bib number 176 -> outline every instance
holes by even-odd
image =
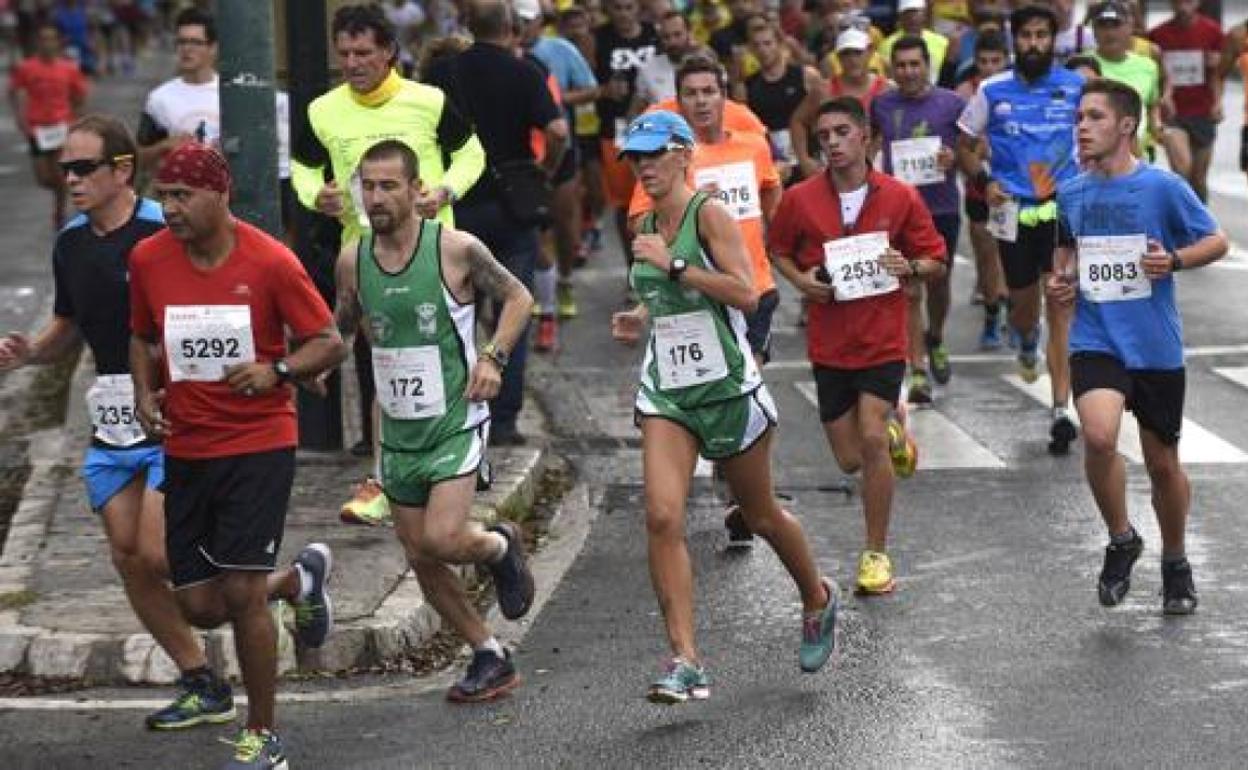
[[[697,363],[703,361],[704,355],[700,344],[696,342],[687,344],[679,344],[672,346],[669,350],[669,352],[673,366],[681,366],[690,362]]]

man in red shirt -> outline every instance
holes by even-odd
[[[295,256],[275,238],[232,217],[228,208],[230,176],[223,156],[205,145],[186,143],[164,156],[156,174],[155,188],[168,228],[137,244],[130,256],[131,331],[130,360],[138,415],[148,435],[163,439],[166,453],[166,545],[171,579],[181,611],[193,625],[208,629],[231,623],[249,704],[248,725],[237,740],[236,762],[253,762],[248,767],[284,767],[282,744],[273,732],[276,673],[276,630],[266,604],[269,573],[274,571],[295,469],[296,419],[288,382],[314,379],[343,361],[347,353],[328,308]],[[286,329],[296,344],[287,354]]]
[[[815,132],[828,167],[786,191],[771,224],[768,241],[777,268],[809,302],[808,349],[817,388],[820,419],[836,461],[847,474],[862,469],[862,494],[866,524],[866,548],[859,559],[858,591],[870,594],[890,592],[894,586],[892,566],[885,550],[896,473],[904,477],[914,472],[918,454],[896,411],[906,367],[907,345],[907,302],[903,282],[935,279],[945,274],[946,247],[916,189],[870,168],[867,159],[870,131],[863,105],[854,97],[842,96],[823,102],[815,119]]]
[[[1149,37],[1161,50],[1166,73],[1166,90],[1161,105],[1168,129],[1174,132],[1177,143],[1188,148],[1191,161],[1189,169],[1177,169],[1187,180],[1202,201],[1207,201],[1207,177],[1211,161],[1217,125],[1223,118],[1222,100],[1223,82],[1219,74],[1224,43],[1224,35],[1218,23],[1198,12],[1199,0],[1171,0],[1175,16],[1150,31]]]
[[[60,153],[68,134],[68,126],[75,118],[86,98],[88,90],[87,81],[75,63],[61,55],[62,43],[60,33],[54,23],[46,22],[38,26],[36,54],[18,64],[10,73],[9,96],[18,129],[28,138],[35,180],[40,186],[53,192],[55,201],[54,226],[58,229],[63,222],[66,202],[66,186],[58,164]]]

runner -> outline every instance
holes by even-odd
[[[223,156],[205,145],[187,142],[163,156],[154,185],[169,227],[135,246],[130,257],[130,359],[138,417],[147,436],[165,441],[166,543],[171,583],[183,615],[196,627],[210,629],[230,623],[248,700],[248,720],[235,743],[234,760],[226,768],[285,768],[282,742],[275,733],[276,631],[267,603],[295,470],[296,418],[287,381],[313,379],[342,361],[347,355],[328,308],[296,258],[285,246],[256,228],[231,217],[228,205],[230,174]],[[312,608],[314,626],[327,632],[333,620],[327,600]],[[308,549],[302,554],[322,560],[320,575],[329,574],[330,552]],[[301,594],[323,590],[307,573],[299,574]],[[287,330],[299,346],[286,355]]]
[[[1132,14],[1124,0],[1104,0],[1091,6],[1089,11],[1097,46],[1093,55],[1099,63],[1103,77],[1128,84],[1137,90],[1144,104],[1146,119],[1137,130],[1138,152],[1151,161],[1156,155],[1154,140],[1167,142],[1166,129],[1161,121],[1160,106],[1163,90],[1160,63],[1146,53],[1136,53],[1131,50],[1133,42],[1131,22]],[[1167,144],[1167,156],[1172,168],[1185,173],[1190,166],[1190,158],[1184,146],[1171,152],[1172,142]]]
[[[979,349],[987,351],[999,349],[1002,345],[1001,332],[1001,310],[1009,302],[996,240],[988,230],[988,209],[985,186],[982,181],[964,173],[964,209],[977,271],[976,290],[984,308],[984,320],[979,339]],[[977,93],[982,82],[1002,71],[1009,65],[1008,44],[998,32],[981,33],[976,41],[974,73],[959,86],[957,93],[967,101]],[[987,145],[982,140],[976,142],[976,168],[982,168],[986,159]]]
[[[838,589],[830,578],[821,577],[800,524],[777,504],[772,488],[770,452],[777,420],[774,404],[747,349],[743,311],[753,311],[757,302],[749,260],[732,215],[709,194],[693,191],[686,181],[691,169],[694,133],[684,119],[673,113],[662,111],[644,114],[629,124],[622,150],[654,205],[636,236],[630,282],[643,302],[634,309],[612,315],[612,335],[621,342],[634,345],[643,338],[646,321],[652,320],[636,403],[636,420],[642,432],[649,570],[664,618],[673,658],[648,690],[649,700],[663,704],[709,698],[709,680],[694,640],[692,568],[685,540],[685,503],[698,454],[720,463],[750,529],[771,544],[800,590],[803,612],[799,665],[804,672],[818,671],[837,649]]]
[[[54,199],[53,225],[58,229],[65,221],[66,186],[57,164],[66,138],[67,128],[85,101],[88,90],[87,80],[73,61],[63,57],[61,35],[54,23],[44,22],[37,26],[36,53],[15,66],[10,75],[9,97],[18,130],[27,137],[35,179],[39,186],[52,192]]]
[[[53,320],[31,340],[16,332],[0,340],[0,371],[59,361],[84,338],[96,363],[97,379],[86,395],[94,432],[81,469],[91,507],[100,515],[114,562],[135,615],[179,669],[178,694],[172,704],[146,717],[148,728],[165,730],[232,721],[235,713],[230,685],[213,671],[191,629],[181,615],[168,582],[162,484],[165,461],[158,440],[146,436],[136,421],[129,363],[127,257],[136,243],[164,228],[160,205],[134,194],[135,143],[126,127],[113,117],[89,114],[69,127],[61,163],[74,206],[81,212],[58,236],[53,252],[55,295]],[[323,605],[328,550],[322,543],[306,547],[293,566],[273,573],[271,597]],[[301,623],[298,638],[306,646],[319,647],[329,629],[327,622],[316,628]],[[300,592],[304,577],[319,587],[314,598]],[[311,613],[301,611],[299,618],[311,620]]]
[[[861,102],[851,97],[838,97],[823,103],[816,121],[816,134],[828,163],[827,170],[786,190],[767,237],[778,271],[809,300],[808,350],[818,394],[819,416],[836,461],[847,474],[862,470],[862,493],[866,523],[866,547],[859,559],[857,587],[866,594],[886,593],[894,589],[893,568],[886,549],[895,477],[913,474],[918,453],[897,412],[907,353],[907,301],[902,287],[912,281],[938,279],[945,269],[944,245],[917,190],[871,168],[867,159],[870,130]]]
[[[778,162],[782,180],[793,179],[799,171],[790,131],[790,124],[794,113],[809,94],[823,94],[825,86],[822,78],[815,68],[791,60],[787,48],[783,45],[780,28],[759,17],[749,22],[749,48],[760,64],[760,70],[744,82],[748,105],[766,124],[773,153]]]
[[[1084,78],[1054,64],[1053,43],[1057,23],[1053,12],[1045,6],[1024,5],[1010,16],[1016,58],[1014,68],[984,81],[959,120],[959,165],[967,177],[985,186],[990,213],[990,228],[996,237],[1010,297],[1009,325],[1019,338],[1019,376],[1029,384],[1038,379],[1042,277],[1051,271],[1056,225],[1055,191],[1057,183],[1077,174],[1073,141],[1074,114]],[[1078,432],[1068,413],[1069,371],[1066,355],[1070,309],[1048,303],[1044,308],[1048,331],[1046,354],[1052,400],[1049,452],[1065,455]],[[988,142],[990,171],[984,168],[979,149],[980,140]]]
[[[419,216],[415,205],[423,190],[415,153],[402,141],[385,140],[367,149],[360,162],[363,203],[373,231],[358,244],[345,247],[337,263],[338,325],[347,335],[359,325],[367,330],[374,348],[373,365],[381,410],[382,484],[393,511],[396,532],[425,596],[445,622],[473,646],[473,657],[465,675],[448,690],[447,699],[461,703],[494,699],[521,684],[510,654],[488,630],[450,565],[483,564],[492,572],[503,615],[511,620],[526,615],[534,596],[534,580],[525,563],[523,532],[509,521],[481,530],[470,518],[477,476],[488,434],[489,400],[497,394],[509,353],[525,331],[533,296],[474,236]],[[494,336],[477,354],[474,295],[485,295],[503,305]]]
[[[1191,157],[1191,164],[1185,176],[1202,202],[1208,199],[1207,178],[1212,156],[1217,126],[1223,117],[1222,99],[1223,81],[1218,75],[1225,39],[1218,22],[1197,12],[1199,0],[1170,0],[1175,16],[1151,31],[1149,37],[1162,51],[1164,67],[1171,91],[1163,97],[1162,106],[1168,129],[1183,149],[1181,153]]]
[[[700,189],[717,197],[737,223],[751,264],[751,275],[758,297],[755,309],[746,314],[746,339],[757,366],[762,367],[770,358],[771,324],[779,299],[766,248],[764,231],[782,195],[781,181],[767,142],[757,134],[731,130],[725,127],[727,96],[726,71],[709,55],[696,54],[687,57],[678,70],[676,82],[679,95],[680,115],[694,129],[696,141],[691,158],[692,181]],[[753,536],[744,521],[740,506],[734,500],[728,504],[725,519],[730,548],[748,548],[753,546]],[[636,231],[642,214],[653,208],[654,202],[638,184],[630,208],[630,218]]]
[[[944,341],[944,329],[951,302],[952,257],[956,252],[961,223],[954,148],[958,135],[957,122],[965,102],[954,92],[931,85],[926,45],[921,38],[906,35],[893,43],[890,64],[898,88],[883,93],[872,102],[870,113],[873,132],[882,145],[885,172],[917,187],[951,258],[943,274],[926,282],[907,286],[909,304],[910,382],[908,401],[918,404],[929,404],[934,400],[926,363],[931,365],[931,376],[939,385],[947,384],[952,374],[948,349]],[[923,315],[924,295],[926,295],[926,332]]]
[[[929,75],[931,84],[936,84],[943,74],[950,46],[949,39],[940,33],[927,27],[928,15],[927,0],[899,0],[898,9],[897,30],[883,41],[880,47],[880,54],[886,62],[891,62],[891,51],[894,44],[904,36],[914,36],[921,37],[927,47],[929,59]],[[890,67],[889,74],[894,74]]]
[[[1131,139],[1141,118],[1141,99],[1131,87],[1108,79],[1088,83],[1078,106],[1078,142],[1085,173],[1059,186],[1058,198],[1061,232],[1054,273],[1046,285],[1051,300],[1075,307],[1070,348],[1076,407],[1084,429],[1085,473],[1110,537],[1097,587],[1102,606],[1119,605],[1129,590],[1131,568],[1143,550],[1143,540],[1130,524],[1127,507],[1125,462],[1116,449],[1124,408],[1135,413],[1162,541],[1163,613],[1191,614],[1198,600],[1185,550],[1185,530],[1190,507],[1190,484],[1179,460],[1178,441],[1183,419],[1185,376],[1182,332],[1173,273],[1205,266],[1226,254],[1229,243],[1210,214],[1180,177],[1145,163],[1132,155]]]

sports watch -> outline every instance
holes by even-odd
[[[493,362],[499,368],[500,372],[506,369],[509,359],[509,354],[492,341],[485,344],[480,351],[480,356]]]
[[[668,279],[674,282],[678,282],[689,266],[683,258],[672,259],[668,271]]]
[[[289,366],[284,359],[280,359],[273,362],[272,367],[280,383],[288,382],[294,377]]]

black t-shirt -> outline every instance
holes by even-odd
[[[436,62],[425,76],[426,82],[445,91],[461,113],[471,122],[485,150],[488,162],[495,165],[507,161],[533,159],[530,141],[530,129],[542,129],[563,116],[548,87],[543,73],[531,62],[498,45],[478,42],[459,55]],[[497,195],[497,189],[488,173],[464,196],[463,202],[468,205]]]
[[[716,31],[709,37],[709,45],[725,65],[732,60],[735,47],[745,46],[747,37],[746,19],[735,20],[727,26]]]
[[[771,131],[784,130],[788,129],[791,116],[806,96],[802,65],[790,64],[780,79],[774,82],[768,82],[760,71],[746,79],[747,104]]]
[[[57,236],[53,252],[53,267],[55,287],[54,312],[57,316],[71,320],[82,334],[94,357],[98,374],[129,374],[130,310],[128,280],[128,257],[133,247],[140,241],[165,228],[159,203],[140,198],[130,219],[122,226],[104,235],[95,234],[85,214],[74,217]]]
[[[603,98],[595,103],[600,122],[600,138],[614,138],[616,129],[615,121],[626,117],[629,105],[634,95],[637,70],[652,58],[659,51],[659,39],[653,26],[642,22],[639,33],[631,38],[623,38],[610,23],[595,30],[595,73],[599,83],[605,86],[612,78],[623,79],[628,83],[628,96],[622,101]]]

